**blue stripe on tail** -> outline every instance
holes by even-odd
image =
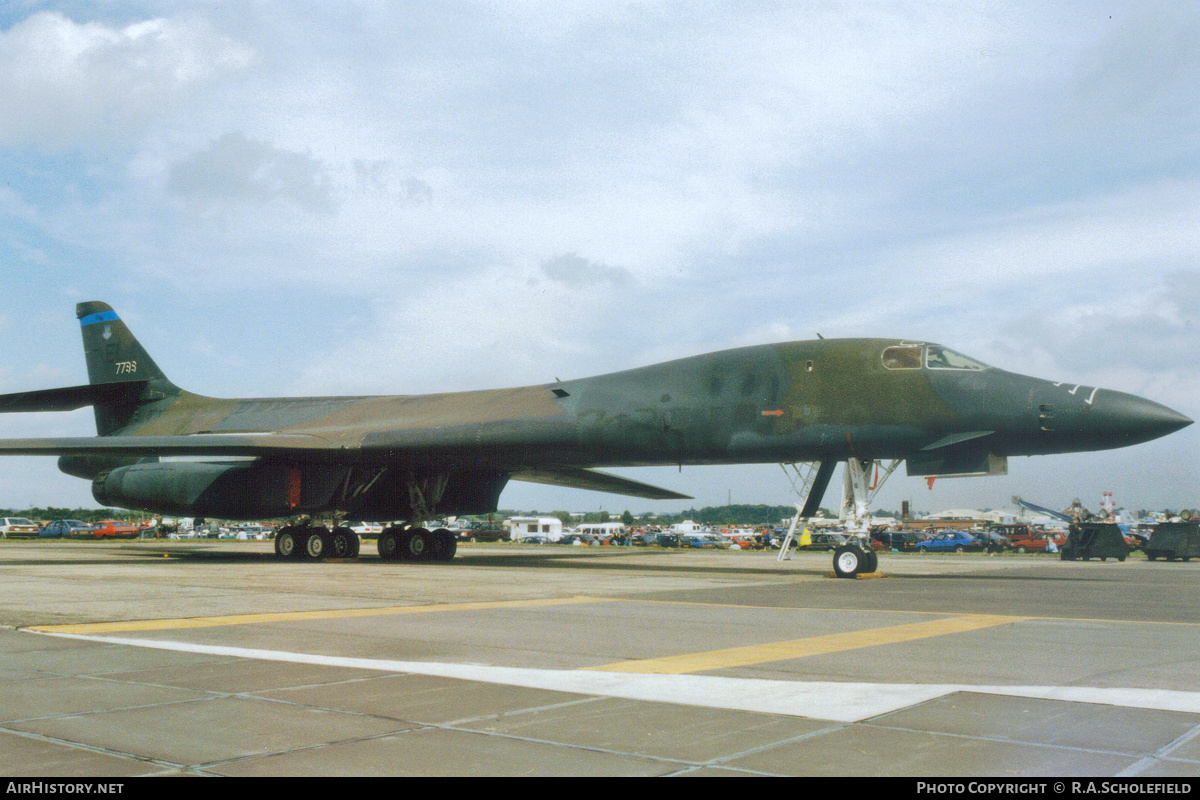
[[[104,311],[85,316],[80,319],[81,326],[86,326],[101,322],[117,320],[119,318],[116,312],[112,311]]]

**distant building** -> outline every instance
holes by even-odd
[[[1001,511],[981,511],[974,509],[949,509],[933,513],[919,519],[909,520],[909,524],[915,527],[940,528],[965,528],[1003,522],[1006,518],[1012,516]]]

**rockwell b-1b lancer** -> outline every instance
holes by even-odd
[[[170,382],[109,305],[92,301],[77,305],[90,381],[87,385],[0,395],[0,412],[63,411],[93,405],[98,437],[0,440],[0,455],[58,455],[60,470],[91,481],[100,504],[181,516],[251,519],[337,514],[348,520],[408,522],[387,527],[377,541],[382,559],[450,559],[456,548],[452,534],[419,527],[434,516],[493,512],[508,480],[529,481],[657,499],[687,499],[685,495],[594,469],[598,467],[809,462],[813,467],[801,518],[814,514],[838,462],[905,461],[909,476],[950,476],[1002,474],[1008,457],[1098,450],[1142,443],[1189,425],[1192,420],[1162,405],[1118,391],[1050,382],[988,366],[935,343],[883,339],[820,339],[731,349],[595,377],[508,389],[398,396],[219,399],[192,394]],[[348,528],[291,524],[276,534],[276,553],[285,557],[357,556],[360,539]],[[841,575],[855,575],[874,558],[851,546],[834,557]]]

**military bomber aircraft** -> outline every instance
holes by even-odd
[[[171,383],[109,305],[94,301],[77,304],[89,379],[87,385],[0,395],[0,412],[63,411],[93,405],[98,437],[0,440],[0,455],[58,455],[61,471],[90,480],[98,503],[171,515],[247,519],[336,514],[353,521],[395,521],[377,539],[382,559],[442,560],[454,557],[455,537],[419,526],[435,516],[491,512],[509,480],[529,481],[657,499],[688,499],[685,495],[600,471],[595,467],[816,462],[820,464],[802,516],[812,516],[837,463],[851,459],[905,459],[909,476],[951,476],[1003,474],[1009,457],[1118,448],[1158,438],[1192,423],[1187,417],[1155,402],[1116,391],[1040,380],[988,366],[937,344],[889,339],[818,339],[731,349],[595,377],[515,388],[425,395],[219,399],[192,394]],[[278,532],[275,551],[282,557],[358,556],[359,538],[347,527],[291,525]],[[843,549],[839,574],[853,576],[868,561],[853,547]]]

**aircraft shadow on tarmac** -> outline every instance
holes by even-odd
[[[660,572],[667,571],[700,574],[731,574],[763,576],[761,565],[756,568],[738,565],[718,566],[691,564],[673,560],[671,553],[652,554],[655,563],[633,562],[620,554],[604,555],[598,553],[553,551],[529,553],[479,554],[458,557],[448,564],[383,561],[369,553],[360,559],[323,559],[320,563],[277,558],[273,553],[232,551],[215,547],[200,549],[143,548],[124,550],[108,559],[91,559],[74,563],[126,562],[129,556],[157,560],[168,559],[198,563],[247,564],[277,564],[281,566],[322,563],[353,563],[360,568],[391,568],[402,567],[419,568],[455,566],[466,569],[475,567],[498,568],[533,568],[628,571],[633,572]],[[796,569],[801,573],[824,573],[829,571],[825,564]],[[62,564],[71,562],[55,561],[46,563]]]
[[[242,564],[292,566],[308,563],[353,564],[358,568],[421,568],[455,566],[464,569],[476,568],[563,569],[641,573],[645,572],[752,576],[760,578],[823,575],[831,574],[831,570],[824,560],[807,563],[790,562],[785,569],[764,571],[761,561],[752,566],[732,564],[728,566],[701,565],[689,561],[680,553],[638,550],[633,553],[582,552],[553,550],[524,553],[474,553],[456,558],[448,564],[428,564],[382,561],[370,553],[359,559],[324,559],[320,563],[280,559],[272,553],[234,551],[215,546],[210,548],[183,549],[163,548],[123,548],[110,558],[19,563],[70,564],[129,563],[129,557],[160,561],[165,558],[195,563]],[[887,574],[885,560],[880,569],[889,579],[908,580],[916,579],[954,582],[997,581],[1034,581],[1048,583],[1109,583],[1119,576],[1091,574],[1076,570],[1064,575],[1050,563],[1032,562],[1018,570],[1002,569],[965,573]],[[626,555],[650,556],[650,559],[630,560]]]

